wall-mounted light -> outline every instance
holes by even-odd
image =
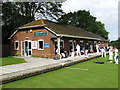
[[[26,37],[26,39],[29,39],[29,37]]]
[[[30,32],[32,32],[32,29],[30,29]]]

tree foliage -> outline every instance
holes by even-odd
[[[119,39],[115,41],[111,41],[109,44],[109,46],[118,47],[116,48],[120,49],[120,37]]]
[[[105,38],[108,39],[108,33],[105,29],[105,27],[103,23],[99,21],[96,21],[96,17],[95,17],[89,14],[91,13],[88,11],[82,10],[80,10],[76,12],[71,13],[73,12],[70,12],[61,16],[58,20],[58,22],[71,25],[73,26],[82,28],[84,30],[92,32]]]
[[[62,4],[61,3],[53,2],[38,2],[40,3],[32,2],[6,2],[2,3],[2,32],[3,42],[5,38],[6,41],[8,37],[14,32],[15,28],[20,27],[18,26],[24,25],[24,24],[35,20],[35,18],[38,19],[42,17],[42,18],[51,20],[55,20],[59,18],[63,13],[62,9],[61,8]]]

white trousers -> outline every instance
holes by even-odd
[[[88,50],[85,50],[85,54],[88,55]]]
[[[115,58],[118,56],[114,56],[115,64],[118,64],[118,58]]]
[[[106,52],[102,52],[102,57],[106,57]]]
[[[74,52],[71,52],[71,57],[74,57]]]
[[[97,55],[99,55],[99,49],[97,49]]]
[[[81,53],[80,51],[76,51],[77,56],[82,54]]]
[[[113,60],[113,55],[109,55],[109,60]]]

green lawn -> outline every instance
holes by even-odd
[[[7,57],[0,58],[0,66],[10,65],[14,64],[25,63],[25,60],[22,58],[15,58],[11,56]]]
[[[82,68],[87,69],[89,70],[84,70],[74,69],[64,68],[57,70],[42,74],[43,75],[39,75],[32,77],[28,78],[17,81],[3,85],[3,88],[118,88],[118,65],[116,65],[107,61],[108,59],[108,55],[107,58],[101,58],[103,57],[93,59],[79,64],[70,66],[70,68]],[[93,63],[96,61],[103,61],[106,63],[104,64],[97,64]]]

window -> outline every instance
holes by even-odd
[[[74,39],[74,50],[76,50],[76,41]]]
[[[64,40],[60,40],[60,47],[63,47],[64,49]],[[56,49],[58,45],[57,46],[58,43],[56,39],[54,42],[55,46]]]
[[[63,47],[64,49],[64,40],[60,40],[60,47]]]
[[[84,46],[84,41],[82,39],[80,42],[80,49],[83,50]]]
[[[97,42],[98,41],[94,41],[94,48],[96,46]]]
[[[16,41],[14,43],[14,50],[19,50],[19,43],[20,42]]]
[[[73,40],[69,40],[69,44],[70,50],[73,49]]]
[[[42,40],[38,40],[38,50],[44,50],[44,41]]]
[[[98,42],[99,45],[102,45],[100,44],[102,43]]]
[[[102,45],[104,45],[104,42],[102,42]]]

